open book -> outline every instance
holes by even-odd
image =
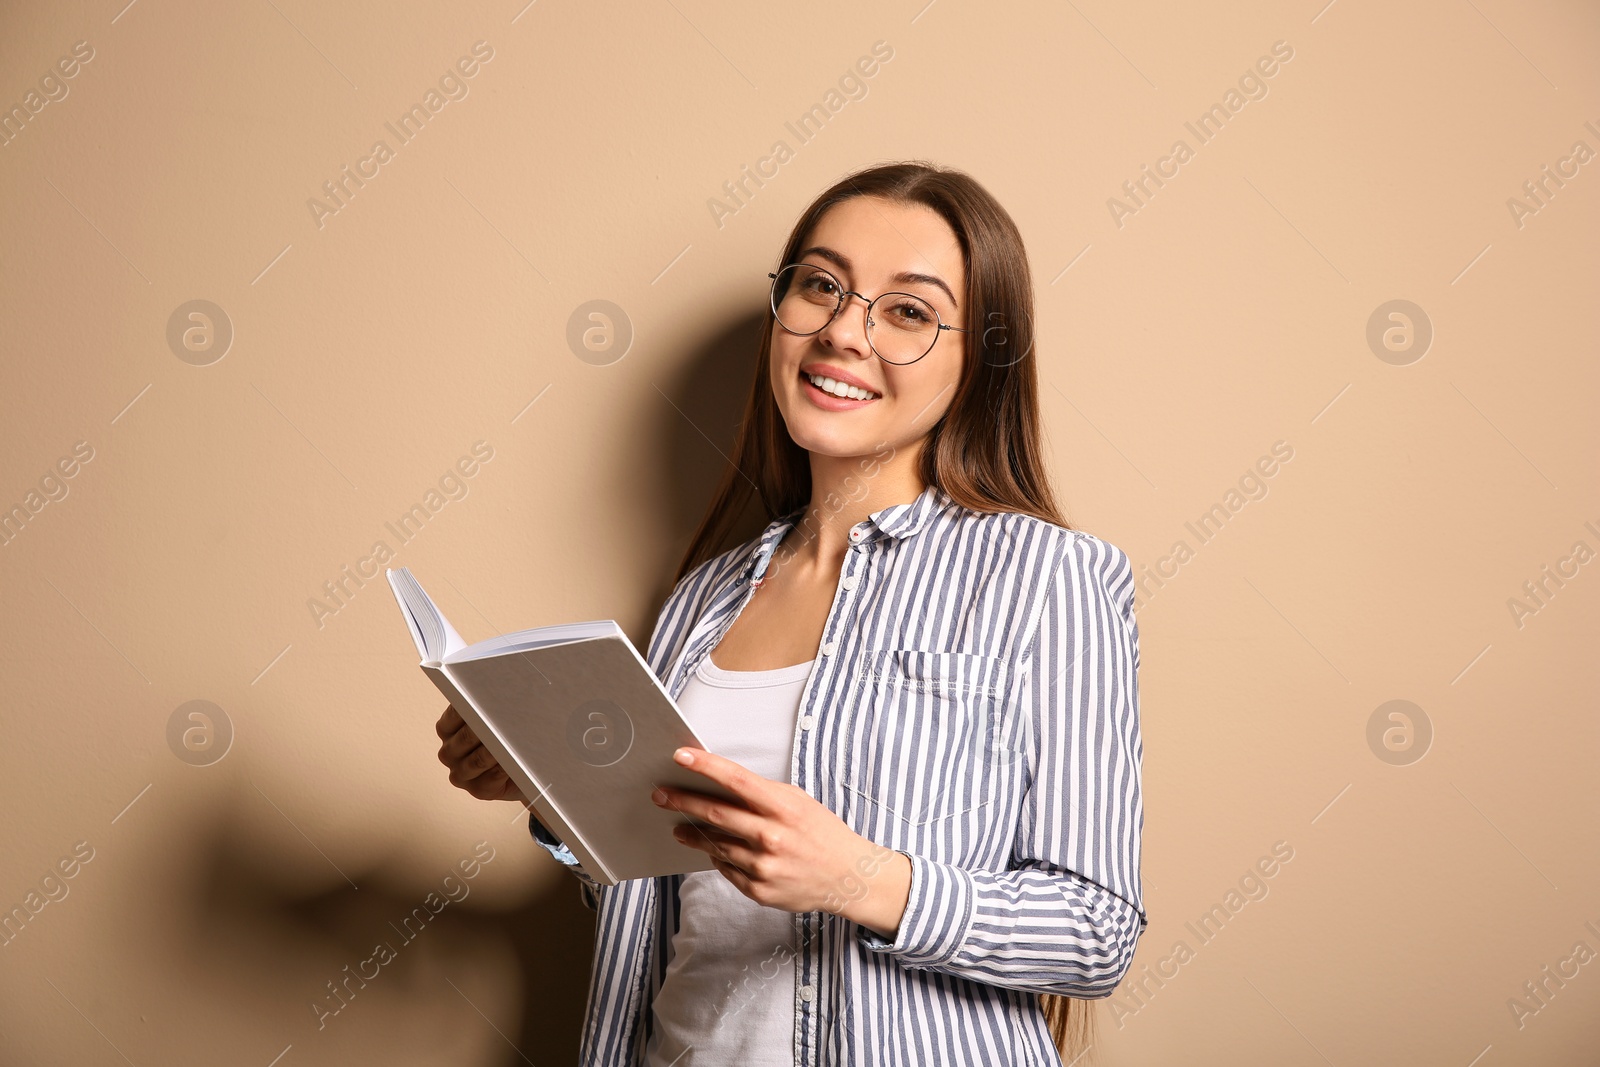
[[[534,816],[572,851],[583,871],[601,883],[713,869],[708,854],[678,842],[670,831],[688,817],[659,807],[649,800],[654,785],[667,784],[732,800],[730,793],[671,759],[678,746],[704,747],[625,633],[612,619],[521,630],[468,645],[446,620],[406,567],[385,571],[421,658],[421,667],[531,803]]]

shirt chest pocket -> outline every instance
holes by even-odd
[[[891,826],[913,837],[955,819],[982,820],[983,808],[999,799],[1021,764],[1017,716],[1006,705],[1008,663],[998,658],[974,653],[892,649],[867,650],[861,670],[860,697],[846,737],[845,782],[851,802],[863,805],[867,822]]]

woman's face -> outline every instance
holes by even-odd
[[[774,322],[770,353],[771,384],[779,410],[794,442],[814,454],[842,457],[868,456],[892,447],[897,453],[918,443],[949,407],[962,367],[965,334],[940,330],[930,352],[912,364],[889,364],[874,354],[866,335],[867,302],[885,292],[908,292],[930,303],[944,324],[966,328],[965,273],[960,245],[951,227],[930,207],[861,196],[834,205],[818,221],[795,259],[830,271],[844,288],[866,295],[867,301],[852,296],[827,327],[809,336],[796,336]],[[843,399],[812,384],[807,372],[861,386],[875,395],[867,400]],[[888,300],[875,313],[882,323]]]

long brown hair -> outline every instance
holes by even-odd
[[[1031,274],[1021,235],[1008,213],[979,183],[963,172],[918,161],[879,164],[847,175],[815,199],[796,222],[776,266],[793,262],[819,219],[830,208],[852,197],[869,196],[931,208],[945,218],[961,245],[965,265],[967,322],[964,337],[964,356],[960,377],[949,408],[930,431],[920,461],[922,480],[943,490],[959,505],[980,512],[1019,512],[1071,529],[1057,507],[1043,464],[1034,342]],[[812,491],[808,453],[791,439],[781,419],[769,381],[770,345],[775,322],[769,305],[758,353],[754,379],[727,469],[678,569],[676,581],[723,550],[753,491],[758,494],[768,522],[787,515],[808,504]],[[1040,993],[1050,1031],[1064,1061],[1088,1048],[1092,1038],[1092,1002]]]

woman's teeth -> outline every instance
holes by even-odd
[[[879,395],[827,377],[803,373],[804,377],[821,390],[843,398],[863,400],[877,398]]]

